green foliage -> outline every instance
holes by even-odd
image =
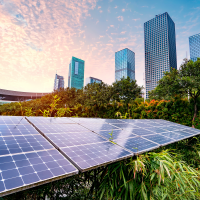
[[[130,79],[130,77],[126,77],[128,78],[123,78],[119,81],[117,81],[113,83],[112,92],[112,99],[118,101],[122,100],[127,104],[132,100],[136,99],[136,97],[140,97],[141,93],[141,91],[143,87],[138,86],[136,82],[136,81]]]
[[[181,97],[185,96],[189,93],[191,99],[193,100],[194,104],[194,112],[192,122],[193,120],[193,124],[195,123],[195,119],[197,116],[198,109],[197,108],[197,99],[200,95],[200,59],[199,57],[195,63],[191,60],[189,61],[185,60],[185,61],[181,66],[179,70],[173,69],[172,68],[171,72],[166,72],[164,77],[160,80],[158,81],[158,85],[154,90],[149,93],[151,99],[168,99],[173,98],[177,96]]]

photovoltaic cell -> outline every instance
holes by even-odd
[[[153,132],[158,133],[166,132],[167,131],[159,127],[148,127],[150,128],[146,127],[145,129]]]
[[[31,123],[36,124],[66,124],[64,123],[69,124],[70,124],[77,123],[75,122],[69,118],[65,117],[60,118],[62,117],[26,117]]]
[[[123,159],[133,156],[132,155],[131,153],[116,145],[110,142],[104,142],[102,143],[92,144],[63,148],[61,149],[69,158],[74,161],[81,171],[85,171],[99,166],[104,165]]]
[[[114,124],[117,123],[127,123],[118,119],[101,119],[104,121],[102,122]]]
[[[0,192],[6,192],[18,188],[24,187],[28,185],[46,181],[50,179],[51,180],[58,179],[59,176],[64,177],[78,173],[78,170],[64,157],[58,151],[54,149],[55,150],[49,150],[37,152],[19,154],[15,155],[4,156],[0,157]]]
[[[159,145],[152,141],[150,141],[144,138],[138,137],[135,137],[131,138],[127,138],[123,139],[113,140],[115,142],[119,145],[127,149],[132,152],[137,154],[149,151],[150,150],[152,150],[159,147]]]
[[[134,128],[136,129],[132,129],[131,132],[134,134],[139,136],[148,135],[154,134],[154,132],[148,130],[147,131],[145,127],[145,129],[141,128]]]

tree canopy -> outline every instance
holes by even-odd
[[[178,95],[181,96],[185,96],[189,93],[191,99],[193,99],[194,103],[194,112],[193,121],[194,121],[197,115],[197,99],[200,95],[200,59],[199,57],[195,63],[191,60],[184,60],[185,62],[181,65],[179,70],[173,69],[172,68],[170,72],[165,72],[165,76],[160,80],[158,81],[158,85],[155,89],[150,92],[149,93],[150,99],[154,98],[159,99],[166,99],[172,97],[172,98]]]

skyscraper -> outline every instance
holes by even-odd
[[[82,60],[78,58],[74,57],[72,57],[72,61],[71,59],[69,66],[68,83],[68,87],[71,88],[82,89],[84,85],[84,69],[85,61]]]
[[[62,76],[60,76],[56,74],[55,77],[54,86],[54,90],[57,90],[61,88],[64,88],[64,77]]]
[[[194,61],[194,62],[197,61],[198,56],[200,59],[200,33],[189,37],[190,54],[190,59]]]
[[[135,53],[127,48],[124,49],[117,52],[115,52],[115,81],[120,80],[124,77],[127,78],[129,75],[130,79],[135,80]]]
[[[101,83],[103,81],[101,80],[93,77],[89,77],[87,78],[86,79],[86,86],[87,84],[96,83]]]
[[[154,89],[157,85],[157,81],[158,81],[162,78],[164,74],[162,73],[165,71],[170,71],[171,67],[177,69],[176,43],[175,26],[175,24],[167,12],[165,12],[165,13],[157,15],[152,19],[144,23],[144,30],[145,52],[145,72],[146,94],[146,98],[148,98],[148,91],[150,91]]]

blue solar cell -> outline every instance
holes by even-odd
[[[110,142],[102,142],[104,143],[92,144],[84,145],[73,147],[62,148],[61,150],[81,169],[79,170],[85,171],[103,165],[132,156],[132,154],[131,153],[116,145]]]
[[[140,153],[149,151],[159,147],[159,145],[153,142],[140,137],[132,137],[134,138],[129,138],[114,140],[114,142],[115,142],[119,145],[135,153]]]
[[[118,123],[125,123],[125,122],[118,119],[103,119],[101,120],[105,123],[109,123],[113,124]]]
[[[149,135],[154,134],[154,133],[148,130],[141,128],[133,128],[135,129],[131,129],[131,132],[136,135],[138,136]]]

